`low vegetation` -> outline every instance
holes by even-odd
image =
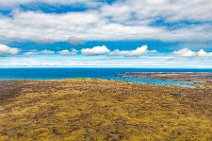
[[[211,82],[212,80],[212,73],[210,72],[125,72],[127,73],[122,73],[118,76],[124,77],[128,77],[143,78],[147,78],[162,79],[167,80],[184,81],[201,82]]]
[[[26,141],[30,140],[61,141],[97,141],[120,141],[118,140],[129,141],[157,140],[159,141],[180,140],[207,141],[212,140],[212,91],[211,87],[200,87],[196,89],[183,88],[177,87],[159,86],[112,81],[107,80],[87,79],[73,79],[69,80],[45,81],[16,81],[0,82],[0,140],[5,141]]]

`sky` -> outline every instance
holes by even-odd
[[[70,68],[74,67],[121,68],[212,68],[212,0],[197,0],[193,1],[183,0],[1,0],[0,5],[0,68],[34,68],[63,67]]]

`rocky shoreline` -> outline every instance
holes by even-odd
[[[212,73],[208,72],[209,73],[191,72],[127,72],[119,74],[120,77],[127,77],[144,78],[151,78],[167,80],[185,81],[200,82],[205,82],[212,81]]]

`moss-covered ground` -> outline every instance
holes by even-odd
[[[126,141],[145,141],[152,140],[163,141],[178,140],[208,141],[212,140],[212,91],[211,87],[200,87],[196,89],[138,84],[105,80],[89,79],[72,79],[68,80],[42,81],[4,81],[0,82],[0,141],[32,141],[36,140],[43,141],[103,141],[117,141],[121,140]]]

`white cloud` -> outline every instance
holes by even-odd
[[[28,51],[30,52],[25,52],[24,55],[29,55],[27,56],[34,55],[38,52],[34,51]]]
[[[82,54],[85,55],[102,55],[113,56],[117,56],[134,57],[138,57],[143,55],[147,53],[154,52],[156,52],[156,50],[148,50],[148,46],[147,45],[143,45],[134,50],[122,50],[116,49],[112,51],[111,51],[104,45],[102,46],[98,46],[91,48],[83,48],[81,51]]]
[[[200,50],[196,53],[198,55],[196,56],[203,57],[212,57],[212,52],[207,52],[202,49]]]
[[[55,51],[47,50],[43,50],[39,52],[41,52],[41,54],[53,54],[54,52]]]
[[[194,56],[201,57],[212,57],[212,52],[206,52],[202,49],[197,52],[191,50],[187,48],[184,48],[177,51],[173,51],[175,52],[173,54],[177,56],[184,57],[196,57]]]
[[[107,54],[110,56],[119,56],[134,57],[138,57],[150,52],[157,52],[154,50],[150,50],[152,51],[148,50],[148,49],[147,45],[143,45],[143,46],[136,48],[138,49],[127,51],[122,51],[118,49],[115,50]]]
[[[153,22],[158,19],[163,19],[167,22],[173,22],[186,20],[186,21],[190,20],[195,21],[211,21],[212,19],[211,13],[212,13],[212,0],[118,0],[111,4],[107,4],[103,1],[91,0],[1,0],[0,6],[1,8],[6,7],[17,7],[20,5],[34,5],[44,3],[50,5],[77,5],[77,4],[85,6],[89,8],[94,8],[98,12],[101,17],[110,17],[113,21],[118,22],[130,23],[134,20],[133,24],[138,23],[143,24],[145,20],[148,24],[148,22]]]
[[[118,1],[111,5],[105,3],[99,6],[95,9],[89,9],[85,11],[77,12],[59,13],[46,13],[31,11],[14,11],[10,17],[4,16],[0,16],[0,40],[27,40],[39,42],[46,41],[64,41],[73,42],[73,37],[84,41],[91,40],[147,40],[145,39],[168,41],[194,41],[196,40],[211,41],[212,31],[211,33],[212,24],[208,23],[212,20],[211,12],[212,1],[204,0],[189,1],[185,0],[175,0],[177,1],[167,0],[158,1],[152,0],[128,0],[124,1]],[[167,22],[172,22],[174,26],[166,26],[166,24],[162,24],[160,25],[154,24],[159,18]],[[65,1],[63,0],[61,2],[58,0],[54,1],[50,0],[48,1],[41,1],[43,2],[56,4],[64,2],[66,4],[72,0]],[[180,25],[179,22],[184,21],[196,21],[202,24],[190,24]],[[3,3],[10,3],[13,1],[11,0]],[[28,2],[25,0],[19,3]],[[80,2],[88,3],[84,0]],[[77,1],[74,0],[73,3]]]
[[[140,56],[147,53],[148,52],[147,47],[146,45],[143,45],[145,46],[139,47],[136,49],[127,53],[126,56]]]
[[[21,51],[17,48],[13,48],[3,44],[0,44],[0,55],[15,55]]]
[[[145,56],[141,58],[133,58],[131,57],[119,58],[119,60],[111,58],[106,58],[103,56],[92,56],[88,57],[84,56],[79,58],[70,55],[68,56],[56,56],[52,57],[42,56],[22,56],[6,57],[2,57],[0,60],[0,67],[6,67],[4,68],[13,67],[96,67],[101,67],[103,68],[108,67],[115,68],[120,67],[124,68],[128,67],[137,68],[168,68],[166,67],[173,68],[212,68],[211,59],[206,57],[194,58],[177,57],[169,56]]]
[[[126,0],[124,1],[117,1],[111,5],[106,5],[102,7],[103,16],[104,15],[110,17],[114,20],[118,22],[123,22],[123,20],[119,20],[124,18],[124,22],[133,20],[132,17],[133,15],[136,23],[139,20],[143,20],[148,19],[149,23],[150,22],[157,20],[158,18],[163,19],[167,22],[173,22],[186,20],[187,22],[188,20],[195,21],[211,21],[212,17],[210,13],[212,13],[212,1],[206,0],[197,0],[193,1],[183,0],[134,0]]]
[[[62,55],[76,55],[78,51],[78,50],[75,49],[69,50],[66,49],[58,52],[58,53]]]
[[[5,8],[12,7],[20,5],[31,5],[36,4],[43,3],[51,5],[69,5],[78,4],[85,5],[89,7],[93,7],[98,5],[102,3],[97,2],[94,0],[2,0],[0,4],[0,7],[4,8],[5,6]]]
[[[59,54],[63,55],[67,55],[71,52],[68,50],[63,50],[58,52],[60,53]]]
[[[188,49],[188,48],[184,48],[177,51],[174,51],[174,55],[178,56],[187,57],[192,57],[196,55],[197,54],[193,51]]]
[[[85,48],[81,49],[81,53],[84,55],[101,55],[109,53],[110,51],[107,47],[103,45],[104,46],[96,46],[92,48]]]
[[[29,55],[27,56],[34,55],[41,55],[39,54],[43,55],[47,55],[54,54],[54,51],[48,50],[40,50],[42,51],[35,50],[31,50],[33,51],[25,52],[24,55]]]

